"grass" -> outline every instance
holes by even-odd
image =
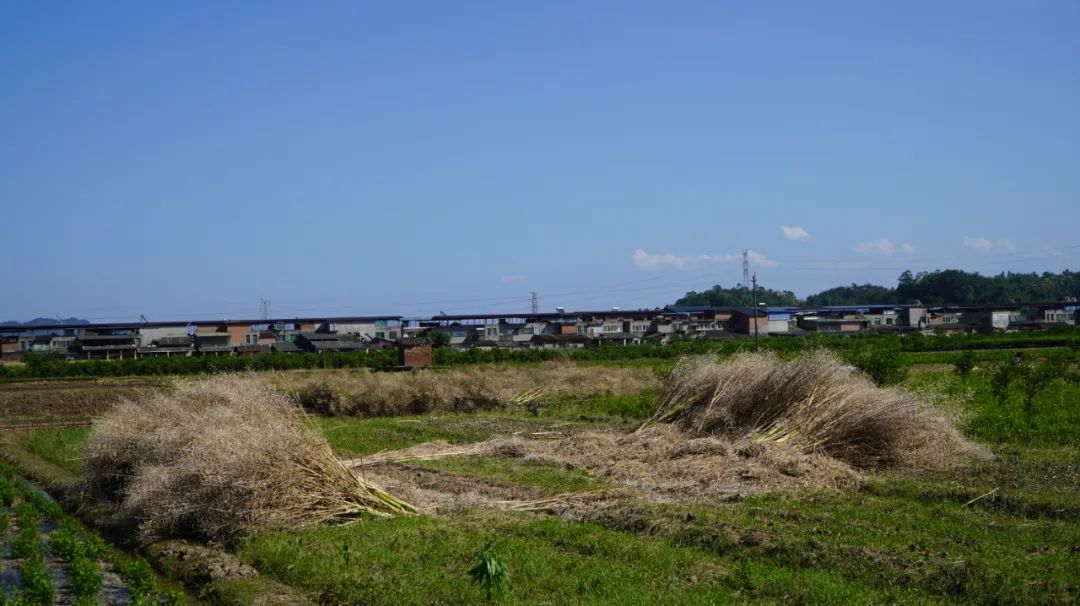
[[[346,528],[321,527],[304,533],[262,533],[241,546],[241,557],[283,581],[311,591],[326,603],[458,602],[483,600],[479,588],[467,584],[469,559],[492,538],[513,579],[506,603],[535,601],[609,603],[677,600],[682,603],[722,603],[734,601],[880,602],[1063,603],[1080,601],[1080,450],[1076,449],[1080,427],[1072,422],[1077,398],[1069,385],[1049,389],[1037,402],[1034,424],[1019,416],[1018,392],[1010,399],[1016,414],[1002,414],[990,400],[986,372],[978,370],[966,377],[942,371],[913,374],[904,387],[946,398],[937,403],[960,417],[967,433],[993,445],[995,457],[957,471],[901,472],[872,476],[861,491],[762,495],[723,505],[654,505],[632,502],[586,514],[582,523],[551,517],[477,511],[444,517],[373,521]],[[423,467],[506,482],[528,465],[512,461],[473,458],[426,461]],[[540,411],[536,421],[594,415],[598,419],[617,419],[610,401],[567,397]],[[440,416],[408,436],[392,431],[401,445],[430,436],[462,442],[488,437]],[[564,489],[565,474],[552,479],[517,474],[523,484]],[[411,575],[407,591],[394,582],[402,575]],[[425,544],[420,554],[404,546]],[[326,562],[330,573],[314,574]]]
[[[474,554],[492,540],[513,579],[504,603],[629,603],[658,602],[696,604],[728,603],[749,598],[849,601],[901,596],[904,590],[878,591],[825,570],[782,570],[768,564],[756,564],[744,572],[733,559],[678,545],[667,540],[607,529],[592,523],[573,523],[551,517],[522,514],[476,512],[443,519],[417,517],[376,521],[344,527],[319,527],[303,533],[266,532],[249,539],[239,550],[242,558],[286,583],[313,592],[321,603],[419,604],[424,603],[476,603],[482,601],[483,591],[470,583],[468,571],[474,562]]]
[[[482,509],[453,511],[440,516],[366,519],[348,526],[321,525],[298,531],[261,531],[239,543],[236,553],[268,576],[307,593],[323,604],[482,603],[486,595],[468,576],[478,552],[491,542],[513,579],[502,603],[742,603],[747,601],[837,603],[1078,603],[1080,594],[1080,386],[1052,383],[1025,417],[1020,387],[1015,385],[1003,407],[992,398],[989,385],[990,359],[980,361],[966,378],[948,368],[912,373],[902,387],[929,396],[947,415],[956,417],[965,434],[989,446],[995,457],[958,470],[926,472],[897,471],[869,475],[864,488],[849,491],[759,495],[727,503],[652,504],[630,500],[575,512],[573,518]],[[650,412],[654,394],[552,396],[531,412],[526,409],[384,418],[315,420],[338,455],[367,454],[433,440],[467,443],[516,432],[569,431],[600,427],[631,427]],[[555,493],[598,487],[603,482],[579,471],[501,458],[469,457],[407,463],[412,466]],[[26,450],[57,465],[70,458],[83,430],[49,430],[22,444]],[[220,603],[246,603],[266,580],[219,582],[211,590]]]
[[[839,603],[860,602],[1070,603],[1080,599],[1080,526],[1076,522],[1080,504],[1080,458],[1075,450],[1032,450],[1005,451],[997,460],[961,471],[878,476],[858,492],[757,495],[728,505],[654,505],[632,502],[594,513],[581,523],[548,516],[475,511],[439,518],[373,520],[347,527],[318,527],[302,533],[260,533],[240,547],[240,557],[282,581],[315,593],[324,603],[425,603],[481,601],[479,589],[469,586],[466,572],[476,551],[492,540],[513,577],[507,603],[534,601],[608,603],[678,600],[683,603],[710,603],[751,600]],[[1006,477],[1014,478],[1014,485],[968,505]],[[411,580],[404,588],[399,581],[406,576]]]
[[[938,393],[946,395],[965,417],[965,432],[974,439],[993,444],[1016,444],[1032,446],[1066,446],[1076,444],[1080,433],[1080,386],[1059,379],[1054,381],[1036,397],[1030,413],[1024,413],[1022,386],[1018,384],[1010,385],[1006,402],[1000,402],[991,395],[990,372],[978,371],[965,376],[949,372],[934,372],[920,373],[910,382],[910,387],[918,391]]]
[[[82,447],[91,430],[87,428],[66,428],[33,430],[25,432],[21,438],[21,444],[26,450],[40,458],[75,475],[81,473],[83,465],[83,456]]]
[[[649,417],[654,411],[659,395],[655,390],[646,390],[638,393],[615,395],[569,395],[556,398],[546,405],[540,405],[537,410],[539,416],[572,419],[643,420]]]
[[[398,418],[347,419],[333,418],[316,418],[317,423],[333,449],[339,456],[369,454],[385,450],[394,450],[425,442],[437,440],[445,440],[452,443],[469,443],[487,439],[493,433],[476,428],[455,427],[452,421],[444,425],[432,423],[430,418],[416,417]],[[460,415],[445,415],[451,420]]]
[[[576,492],[610,487],[611,484],[580,469],[567,469],[563,467],[513,459],[485,457],[451,457],[449,458],[410,462],[407,466],[434,470],[464,476],[483,479],[511,485],[532,487],[552,495],[567,492]]]

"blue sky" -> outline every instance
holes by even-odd
[[[529,292],[538,291],[543,309],[653,306],[670,302],[687,290],[741,281],[740,250],[750,248],[761,283],[805,294],[850,281],[893,285],[901,271],[954,267],[985,272],[1076,269],[1080,255],[1080,6],[1075,2],[735,2],[382,2],[79,3],[43,2],[5,4],[0,22],[0,200],[8,259],[0,320],[60,315],[109,320],[251,317],[268,297],[275,316],[528,310]]]

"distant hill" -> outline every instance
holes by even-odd
[[[792,305],[801,303],[810,306],[866,304],[893,304],[920,301],[925,304],[955,303],[959,304],[1060,301],[1072,298],[1080,298],[1080,273],[1068,270],[1059,273],[1002,273],[991,277],[953,269],[914,273],[906,271],[899,276],[896,287],[879,286],[870,284],[839,286],[811,295],[801,302],[789,291],[776,291],[758,287],[758,301],[771,305]],[[750,294],[748,289],[740,285],[733,289],[725,289],[717,285],[704,292],[691,291],[677,301],[675,305],[711,305],[715,306],[746,305]]]
[[[733,288],[724,288],[719,285],[715,285],[704,292],[691,291],[675,302],[675,306],[714,306],[718,307],[739,306],[753,306],[754,297],[750,288],[740,285]],[[759,286],[757,290],[756,298],[757,302],[772,306],[794,306],[799,304],[799,300],[792,291],[775,291],[771,289]]]
[[[27,322],[11,321],[0,322],[0,326],[31,326],[57,324],[90,324],[89,320],[73,317],[61,319],[55,318],[38,317]]]

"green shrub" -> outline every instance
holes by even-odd
[[[75,533],[69,526],[66,525],[59,530],[53,532],[49,539],[49,547],[52,552],[68,560],[85,556],[85,548]]]
[[[488,601],[493,601],[505,594],[510,584],[510,577],[508,568],[494,549],[493,544],[489,543],[475,555],[476,562],[469,571],[469,575],[473,583],[478,584],[483,590]]]
[[[5,477],[0,477],[0,506],[9,507],[13,504],[14,497],[16,492],[11,480]]]
[[[129,588],[132,596],[145,596],[154,592],[156,587],[156,580],[153,572],[148,563],[140,558],[131,558],[116,562],[117,569],[120,575]]]
[[[879,386],[886,386],[899,384],[907,377],[908,369],[904,363],[898,350],[881,348],[875,348],[866,353],[856,354],[849,357],[850,362],[857,368],[864,373]]]
[[[23,598],[31,604],[46,605],[51,605],[55,597],[55,588],[52,577],[39,556],[31,558],[27,558],[19,568],[23,584]]]
[[[955,372],[962,375],[967,376],[974,370],[976,363],[976,356],[974,351],[969,349],[964,351],[956,356],[953,361]]]
[[[28,488],[24,493],[24,497],[30,501],[38,512],[39,512],[45,517],[51,519],[59,520],[63,518],[63,511],[61,506],[42,491],[32,488]]]
[[[31,503],[23,502],[16,508],[16,518],[18,526],[18,533],[11,546],[13,558],[40,559],[40,531],[38,527],[38,513]]]
[[[96,561],[83,556],[78,556],[68,560],[67,567],[70,582],[76,595],[84,597],[96,596],[101,590],[104,584],[104,577]]]

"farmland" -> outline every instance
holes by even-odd
[[[957,353],[901,352],[897,402],[915,396],[957,427],[972,446],[948,451],[934,463],[864,464],[841,445],[794,450],[790,440],[729,440],[690,432],[705,412],[686,413],[686,425],[660,423],[635,434],[635,430],[662,408],[675,358],[468,367],[409,379],[409,374],[372,376],[365,370],[313,370],[255,375],[261,384],[304,402],[333,453],[363,478],[415,506],[418,515],[359,516],[349,524],[259,525],[215,544],[236,574],[211,578],[184,570],[168,535],[145,538],[143,550],[160,570],[186,580],[196,598],[219,603],[308,600],[323,604],[484,602],[488,593],[468,575],[486,545],[509,572],[509,581],[490,598],[504,603],[769,602],[983,602],[1060,603],[1080,600],[1080,388],[1074,380],[1077,362],[1067,348],[1028,350],[1018,370],[1003,372],[1016,353],[991,349],[979,351],[966,372],[956,372]],[[117,379],[87,383],[11,383],[0,388],[8,423],[79,421],[110,414],[116,401],[172,392],[170,382],[128,383]],[[5,430],[4,457],[59,496],[87,472],[88,426]],[[198,537],[187,536],[186,551],[200,547]]]

